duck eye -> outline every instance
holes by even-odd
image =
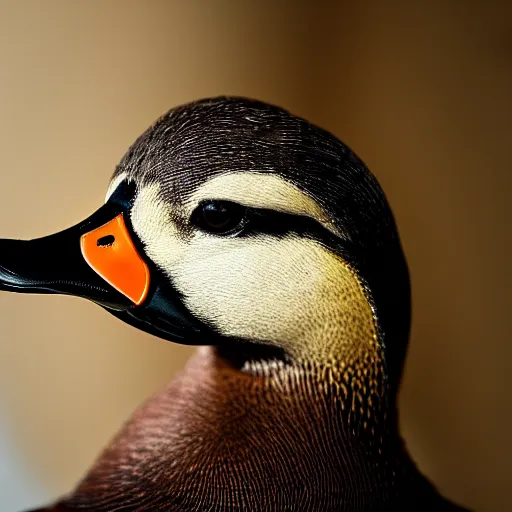
[[[213,200],[204,202],[198,206],[193,215],[193,220],[196,225],[204,231],[215,234],[230,234],[242,228],[245,222],[246,214],[245,208],[238,204],[227,201],[217,201]]]

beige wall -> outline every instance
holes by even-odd
[[[511,11],[498,2],[473,1],[361,2],[355,7],[318,2],[225,2],[0,0],[0,237],[33,237],[56,231],[83,218],[101,203],[110,173],[132,140],[163,112],[176,104],[210,95],[241,94],[277,103],[326,127],[352,146],[380,178],[396,214],[412,274],[414,305],[413,336],[402,395],[402,423],[410,447],[420,465],[446,494],[482,511],[512,510],[510,494],[512,409],[511,389],[512,341],[508,329],[511,305],[510,238],[508,196],[512,183],[509,152],[511,138],[512,42]],[[2,434],[12,453],[0,458],[0,501],[8,494],[10,507],[27,506],[32,485],[42,487],[33,496],[49,498],[69,490],[117,428],[142,399],[161,387],[185,361],[190,351],[139,333],[78,298],[0,295],[0,455]],[[15,464],[22,468],[20,494],[15,496],[9,475]]]

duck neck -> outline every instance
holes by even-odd
[[[317,357],[292,359],[268,347],[251,347],[245,351],[238,348],[236,352],[231,347],[227,349],[209,348],[210,367],[222,372],[230,369],[243,379],[250,379],[254,392],[263,392],[282,408],[286,407],[289,414],[299,414],[304,404],[317,405],[322,404],[322,415],[317,416],[318,424],[314,427],[321,431],[333,422],[340,428],[330,434],[339,436],[343,443],[350,441],[349,446],[359,445],[367,450],[382,451],[384,443],[394,440],[400,443],[397,425],[396,401],[391,395],[381,350],[376,338],[357,344],[345,344],[338,357],[323,361]]]
[[[258,470],[268,471],[268,478],[281,479],[284,486],[297,482],[317,481],[320,489],[335,489],[344,500],[359,493],[364,489],[370,504],[372,495],[381,500],[389,493],[389,499],[409,492],[408,487],[413,481],[416,489],[426,481],[418,473],[405,448],[397,427],[397,417],[394,400],[390,400],[383,365],[374,358],[365,368],[358,359],[351,364],[329,365],[307,362],[291,363],[277,359],[247,361],[241,368],[235,366],[216,348],[209,347],[200,350],[187,369],[186,375],[194,375],[200,401],[206,401],[204,408],[214,414],[209,423],[209,432],[216,431],[215,445],[221,444],[229,449],[229,459],[235,468],[245,466],[249,454],[263,465]]]
[[[118,494],[133,496],[151,496],[160,503],[183,503],[183,508],[164,508],[168,510],[288,510],[290,505],[303,504],[302,510],[382,510],[383,505],[407,504],[406,510],[419,510],[411,500],[421,496],[429,497],[430,488],[415,469],[403,446],[385,403],[366,402],[372,409],[359,408],[365,385],[364,371],[359,378],[361,387],[349,385],[338,368],[320,367],[315,364],[292,364],[277,360],[254,362],[240,367],[228,360],[215,347],[201,347],[180,375],[165,390],[154,397],[134,415],[80,486],[73,498],[76,503],[92,505],[107,503]],[[107,484],[116,481],[115,490]]]

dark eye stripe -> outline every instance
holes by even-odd
[[[239,236],[250,236],[262,233],[268,234],[272,236],[281,237],[291,233],[314,239],[329,247],[336,247],[347,242],[341,239],[317,220],[307,216],[281,212],[266,209],[248,208],[248,220],[246,228]]]
[[[325,226],[315,219],[304,215],[281,212],[275,210],[242,206],[237,203],[226,201],[203,201],[191,216],[192,223],[204,231],[221,236],[227,235],[241,237],[250,237],[265,234],[279,238],[292,233],[302,237],[306,237],[317,241],[334,251],[345,253],[351,243],[337,236]],[[240,222],[234,222],[227,231],[217,230],[212,226],[205,225],[205,221],[202,208],[206,205],[217,204],[228,207],[240,215]]]

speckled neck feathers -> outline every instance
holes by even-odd
[[[403,449],[401,441],[382,416],[371,420],[373,428],[363,432],[361,421],[347,421],[342,398],[329,384],[329,376],[316,374],[313,368],[296,368],[276,363],[262,372],[259,377],[235,369],[217,356],[214,349],[201,349],[180,377],[138,411],[102,456],[95,467],[66,504],[69,508],[104,511],[111,510],[198,511],[270,510],[317,511],[439,510],[431,505],[439,499],[428,483],[419,475]]]

